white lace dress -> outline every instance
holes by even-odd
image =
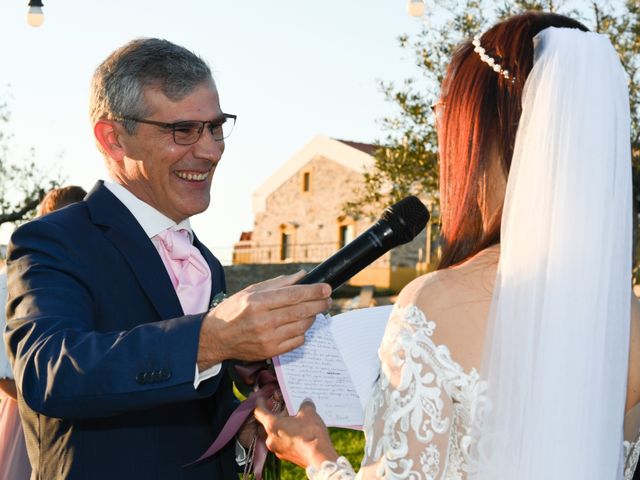
[[[341,457],[335,462],[324,462],[320,469],[308,468],[307,475],[312,480],[337,480],[375,478],[399,480],[465,480],[472,466],[469,452],[474,442],[471,432],[476,413],[484,400],[486,385],[475,369],[465,372],[459,364],[452,359],[449,349],[444,345],[435,345],[431,338],[437,324],[426,319],[422,311],[414,305],[404,307],[394,307],[380,349],[381,373],[366,411],[365,422],[366,447],[361,469],[357,476],[347,460]],[[625,442],[625,480],[631,480],[640,452],[640,442]]]

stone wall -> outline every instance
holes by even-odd
[[[256,264],[234,265],[224,266],[227,285],[227,293],[232,294],[237,292],[249,285],[258,282],[281,275],[285,275],[294,273],[304,268],[307,272],[314,268],[317,264],[303,263],[280,263],[278,264]]]
[[[325,157],[317,156],[311,160],[267,197],[265,210],[256,215],[251,241],[251,245],[254,250],[261,250],[260,257],[253,260],[257,263],[280,262],[282,233],[290,234],[293,246],[301,246],[293,251],[292,261],[320,262],[338,249],[340,225],[353,224],[354,238],[370,226],[370,221],[365,219],[355,222],[344,217],[342,209],[346,201],[354,199],[354,190],[363,184],[363,175]],[[304,174],[308,174],[308,191],[303,191]]]
[[[424,261],[424,258],[426,246],[426,229],[423,229],[412,241],[394,248],[391,252],[391,263],[392,267],[407,267],[414,268],[419,261]]]

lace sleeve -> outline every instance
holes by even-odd
[[[635,441],[624,441],[623,444],[625,461],[624,468],[624,480],[632,480],[638,464],[638,460],[640,456],[640,432]]]
[[[346,458],[341,456],[337,460],[336,462],[332,462],[326,461],[321,464],[319,470],[311,466],[307,467],[306,473],[309,480],[352,480],[356,479],[356,475],[350,463]]]
[[[396,307],[390,319],[380,348],[381,370],[380,376],[368,406],[365,421],[366,449],[361,469],[362,477],[439,480],[445,478],[466,478],[465,456],[458,446],[468,443],[462,437],[466,429],[456,424],[455,405],[451,398],[469,387],[471,379],[458,364],[452,361],[447,346],[435,346],[431,338],[436,324],[427,320],[421,310],[414,306],[404,308]]]

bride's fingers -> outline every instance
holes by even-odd
[[[299,411],[301,413],[311,413],[315,414],[316,412],[316,408],[314,403],[312,399],[308,398],[305,398],[302,402],[300,406]]]
[[[267,409],[266,404],[264,400],[258,397],[256,404],[256,408],[254,410],[254,416],[258,422],[262,424],[269,435],[273,430],[273,425],[276,419],[276,417]]]

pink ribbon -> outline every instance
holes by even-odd
[[[237,372],[245,383],[254,385],[254,390],[232,413],[219,434],[212,444],[197,460],[191,463],[196,463],[213,455],[223,448],[229,441],[233,439],[251,413],[255,409],[258,398],[268,401],[279,391],[279,387],[276,376],[267,362],[256,362],[246,365],[234,365]],[[256,440],[252,462],[254,475],[256,480],[262,480],[262,474],[268,451],[266,444],[266,436],[263,429],[258,429],[256,433]]]

